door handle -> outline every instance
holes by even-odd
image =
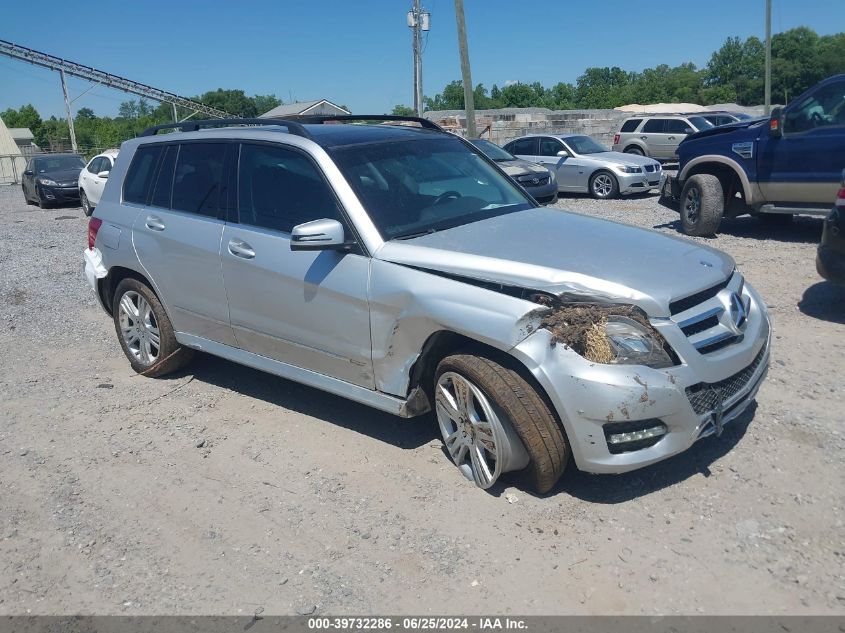
[[[156,216],[151,215],[147,217],[145,223],[147,228],[151,230],[158,231],[163,231],[165,228],[165,224]]]
[[[675,137],[674,136],[670,136],[666,139],[669,140],[675,140]]]
[[[228,251],[234,256],[246,259],[251,259],[255,257],[255,252],[249,244],[239,239],[233,238],[228,242]]]

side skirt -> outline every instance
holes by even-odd
[[[197,336],[177,331],[174,335],[180,344],[262,371],[337,395],[401,417],[411,417],[424,413],[417,401],[419,396],[413,392],[407,400],[356,385],[328,376]]]

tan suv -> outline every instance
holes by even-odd
[[[647,115],[629,118],[623,124],[620,132],[614,135],[613,151],[642,155],[661,160],[677,159],[677,147],[688,135],[714,126],[701,115],[692,114],[688,115]]]

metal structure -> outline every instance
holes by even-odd
[[[413,7],[408,13],[407,19],[409,27],[413,29],[414,80],[414,109],[417,117],[421,117],[424,111],[423,100],[422,57],[422,32],[430,30],[430,14],[420,7],[420,0],[414,0]]]
[[[455,0],[456,19],[461,65],[462,78],[464,91],[467,128],[467,138],[477,138],[477,134],[475,118],[473,86],[471,76],[470,64],[467,40],[463,0]]]
[[[771,66],[772,62],[771,57],[771,12],[772,4],[771,0],[766,0],[766,23],[765,27],[766,32],[765,43],[765,83],[764,112],[767,117],[771,112]]]
[[[180,107],[214,118],[233,118],[231,114],[187,98],[116,75],[54,56],[0,39],[0,54],[11,58],[55,71],[60,75],[72,145],[75,153],[77,148],[66,82],[66,75],[77,77],[91,82],[164,103],[173,105],[174,120],[178,120],[176,108]]]

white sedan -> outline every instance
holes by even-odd
[[[98,203],[115,160],[119,152],[116,148],[99,154],[90,160],[86,166],[80,173],[78,184],[79,188],[81,205],[86,216],[90,216]]]

